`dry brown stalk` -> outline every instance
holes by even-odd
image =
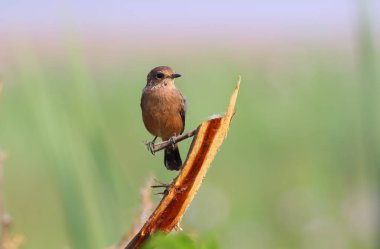
[[[1,249],[17,249],[21,248],[21,246],[24,242],[24,237],[20,235],[13,235],[7,234],[4,239],[4,241]]]
[[[140,194],[141,198],[140,203],[140,208],[139,213],[136,217],[130,230],[122,239],[119,243],[119,244],[110,248],[117,249],[123,249],[125,246],[141,228],[153,209],[153,205],[152,201],[150,197],[152,192],[152,190],[151,186],[152,186],[154,182],[154,177],[152,173],[148,178],[144,187],[141,189]]]
[[[222,117],[211,119],[204,122],[196,129],[196,134],[191,145],[188,156],[182,170],[178,176],[174,179],[160,203],[141,229],[128,244],[124,249],[135,249],[140,248],[143,243],[156,231],[160,231],[168,234],[172,229],[176,227],[199,188],[205,176],[210,165],[223,141],[227,134],[231,120],[234,114],[234,109],[240,84],[240,76],[236,87],[231,97],[229,105],[226,114]]]
[[[12,235],[10,232],[11,219],[9,215],[5,214],[3,195],[2,194],[3,189],[4,165],[3,163],[6,157],[4,153],[0,151],[0,249],[19,249],[24,240],[22,236],[18,235]]]
[[[3,183],[3,179],[4,171],[3,162],[5,159],[5,155],[1,150],[0,153],[0,249],[3,249],[3,244],[5,235],[7,228],[7,226],[5,220],[4,208],[3,195],[3,190],[4,188]],[[0,95],[1,93],[1,80],[0,82]]]

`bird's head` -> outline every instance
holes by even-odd
[[[158,66],[160,67],[153,68],[149,73],[147,76],[147,86],[159,86],[157,85],[166,86],[174,86],[174,79],[180,77],[181,77],[181,75],[177,73],[174,72],[170,67],[166,66]]]

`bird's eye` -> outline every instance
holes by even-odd
[[[157,73],[156,76],[157,79],[163,79],[164,78],[164,74],[162,73]]]

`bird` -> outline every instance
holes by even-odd
[[[148,73],[146,86],[143,88],[140,105],[142,112],[142,118],[146,129],[155,137],[150,144],[154,144],[155,141],[159,136],[163,141],[172,140],[172,146],[166,147],[164,151],[164,165],[169,170],[180,170],[182,166],[182,162],[178,147],[178,146],[172,138],[183,133],[185,125],[185,117],[187,109],[187,103],[186,99],[176,87],[174,81],[182,75],[174,72],[173,69],[167,66],[159,66],[154,68]]]

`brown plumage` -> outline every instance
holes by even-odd
[[[174,86],[174,79],[180,77],[180,75],[175,73],[170,67],[164,66],[154,68],[150,71],[147,77],[147,83],[143,91],[141,99],[141,105],[143,121],[146,128],[152,135],[159,137],[164,141],[169,139],[174,136],[180,135],[184,131],[186,107],[186,101],[179,90]],[[164,162],[167,169],[172,170],[179,170],[183,164],[179,153],[177,143],[175,146],[166,148],[164,155]]]

